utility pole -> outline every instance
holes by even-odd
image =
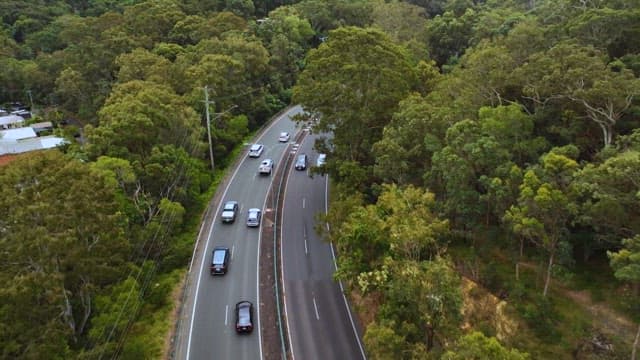
[[[30,102],[30,112],[33,113],[35,111],[33,102],[32,93],[30,89],[26,91],[28,95]]]
[[[214,162],[212,142],[211,133],[211,126],[209,108],[209,103],[214,103],[214,101],[209,101],[208,96],[208,86],[204,85],[204,91],[205,101],[204,99],[205,107],[206,121],[209,146],[209,150],[211,165],[211,169],[213,172],[214,168]]]

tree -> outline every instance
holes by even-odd
[[[497,170],[504,169],[510,158],[508,150],[502,147],[491,134],[483,134],[481,126],[477,121],[463,120],[450,127],[447,131],[445,147],[434,154],[432,159],[433,165],[428,175],[433,184],[437,187],[439,194],[443,199],[443,206],[454,227],[468,230],[480,222],[480,215],[484,212],[479,199],[482,194],[479,181],[482,176],[492,176],[497,175]]]
[[[640,235],[636,235],[632,238],[624,239],[622,242],[623,248],[617,252],[607,252],[607,256],[609,257],[611,266],[615,271],[614,275],[618,279],[632,283],[635,295],[637,296],[640,291]],[[632,360],[636,359],[637,348],[640,343],[640,324],[636,334],[631,356]]]
[[[335,147],[334,155],[341,161],[353,162],[357,166],[365,166],[365,172],[371,172],[366,168],[373,166],[374,160],[371,151],[373,144],[381,138],[383,128],[388,122],[400,101],[414,84],[414,73],[405,51],[396,45],[384,34],[378,30],[347,27],[332,31],[327,42],[309,53],[306,67],[293,91],[293,101],[301,104],[309,113],[320,116],[313,129],[322,132],[332,131],[334,135],[332,141]]]
[[[427,23],[427,42],[430,56],[440,66],[447,63],[450,59],[461,57],[469,45],[472,34],[472,30],[478,14],[472,9],[468,9],[461,15],[457,15],[450,11],[444,13],[436,16]]]
[[[152,53],[144,49],[135,49],[132,52],[120,55],[115,61],[119,68],[117,79],[119,83],[124,83],[135,80],[149,81],[165,85],[170,85],[168,77],[170,71],[171,64],[169,60],[161,56]]]
[[[422,344],[427,352],[434,348],[436,339],[442,344],[455,337],[462,319],[461,313],[462,299],[460,278],[451,267],[450,262],[440,257],[436,257],[431,261],[418,262],[408,261],[401,261],[393,264],[389,282],[383,289],[384,302],[381,306],[377,321],[382,324],[396,323],[399,329],[398,334],[406,339],[408,343]]]
[[[116,86],[99,114],[100,120],[100,127],[88,126],[85,130],[90,144],[89,152],[92,157],[103,155],[124,158],[131,161],[144,159],[149,156],[154,145],[169,144],[184,148],[188,153],[196,155],[202,151],[200,119],[194,111],[184,103],[183,99],[179,97],[168,87],[154,83],[136,80]]]
[[[384,128],[381,140],[374,144],[373,149],[376,161],[373,173],[385,182],[399,183],[399,185],[412,184],[417,186],[422,184],[422,178],[425,172],[429,169],[433,153],[442,148],[447,125],[438,121],[437,117],[433,115],[432,106],[422,97],[416,94],[408,97],[400,103],[399,108],[389,123]]]
[[[631,237],[640,232],[640,206],[637,195],[640,190],[640,152],[631,149],[617,153],[600,163],[591,163],[586,165],[576,176],[575,190],[580,194],[580,211],[579,222],[594,229],[595,243],[585,245],[585,256],[592,250],[603,247],[607,248],[619,247],[620,239]]]
[[[529,62],[516,71],[514,76],[519,77],[524,85],[523,94],[537,105],[542,107],[551,101],[557,101],[568,100],[578,107],[575,109],[600,128],[602,134],[602,139],[604,147],[611,145],[618,122],[630,107],[634,98],[640,94],[640,79],[636,78],[630,70],[623,68],[616,71],[606,64],[601,53],[591,47],[585,47],[569,43],[561,43],[546,51],[532,55]]]
[[[449,350],[442,356],[441,360],[482,360],[486,359],[507,360],[525,360],[529,358],[528,354],[522,353],[515,349],[507,349],[500,344],[497,339],[493,337],[489,338],[480,332],[474,331],[459,338],[455,346]]]
[[[561,245],[566,242],[566,235],[570,221],[577,211],[577,206],[570,190],[571,184],[578,169],[578,163],[570,157],[577,157],[577,149],[572,146],[562,148],[555,148],[541,157],[539,167],[530,169],[525,173],[517,204],[512,206],[505,214],[504,220],[509,223],[513,232],[528,239],[543,249],[548,253],[548,259],[543,296],[547,295],[556,256]]]
[[[0,211],[5,215],[0,221],[0,259],[4,265],[0,276],[5,284],[12,284],[0,290],[0,323],[12,325],[3,327],[0,337],[4,357],[67,358],[71,356],[70,349],[78,347],[88,327],[89,319],[93,315],[95,298],[106,287],[118,281],[127,270],[130,248],[126,220],[121,211],[117,188],[102,173],[79,161],[65,157],[56,150],[25,155],[21,159],[5,166],[0,177],[0,184],[3,189],[15,189],[4,192],[0,200]]]

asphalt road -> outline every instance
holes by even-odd
[[[296,130],[295,123],[288,117],[303,110],[299,107],[294,107],[276,120],[255,141],[266,146],[260,158],[244,158],[230,179],[208,229],[203,228],[201,240],[206,242],[196,247],[205,250],[199,252],[192,265],[184,308],[184,315],[176,337],[175,358],[182,359],[247,359],[254,360],[262,358],[259,317],[259,278],[258,267],[260,234],[261,228],[250,228],[246,226],[247,209],[254,207],[264,209],[267,192],[272,180],[272,176],[262,176],[258,174],[258,167],[262,159],[272,158],[278,166],[287,144],[277,142],[280,131],[287,131],[294,135]],[[251,301],[254,305],[254,332],[249,335],[238,335],[235,331],[235,304],[242,300]],[[209,271],[212,249],[219,245],[231,248],[231,260],[227,275],[212,277]],[[240,211],[234,224],[223,224],[220,219],[221,207],[226,200],[235,200],[239,202]]]
[[[327,176],[314,175],[312,179],[307,172],[291,169],[286,185],[284,198],[281,231],[281,250],[283,286],[290,352],[292,358],[301,360],[352,359],[366,359],[357,331],[357,327],[342,292],[340,284],[333,279],[335,264],[332,246],[320,238],[315,230],[316,214],[325,212],[327,204]],[[297,153],[306,153],[309,157],[309,167],[316,164],[317,155],[312,151],[314,136],[309,135],[305,137]]]

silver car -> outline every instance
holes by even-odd
[[[221,216],[222,222],[227,223],[231,223],[235,221],[237,211],[239,206],[237,201],[227,201],[224,205]]]
[[[255,158],[260,157],[264,149],[264,146],[261,144],[254,144],[250,147],[249,151],[248,156],[251,157]]]
[[[272,173],[273,165],[274,165],[273,160],[269,159],[264,159],[261,163],[258,170],[259,174],[264,175],[269,175]]]
[[[247,221],[247,226],[252,227],[257,227],[260,225],[261,217],[261,210],[257,208],[251,208],[248,210]]]

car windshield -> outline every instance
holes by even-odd
[[[298,159],[297,160],[298,163],[304,163],[305,161],[306,156],[304,155],[299,155]]]
[[[267,166],[271,163],[267,160],[264,160],[262,163],[262,165]]]
[[[215,250],[213,254],[213,258],[212,263],[217,265],[218,264],[224,264],[225,250],[221,249],[219,250]]]
[[[253,151],[258,151],[260,149],[260,145],[256,144],[255,144],[251,146],[250,150]]]
[[[227,211],[233,211],[234,207],[234,204],[232,203],[226,203],[224,207],[224,210]]]

